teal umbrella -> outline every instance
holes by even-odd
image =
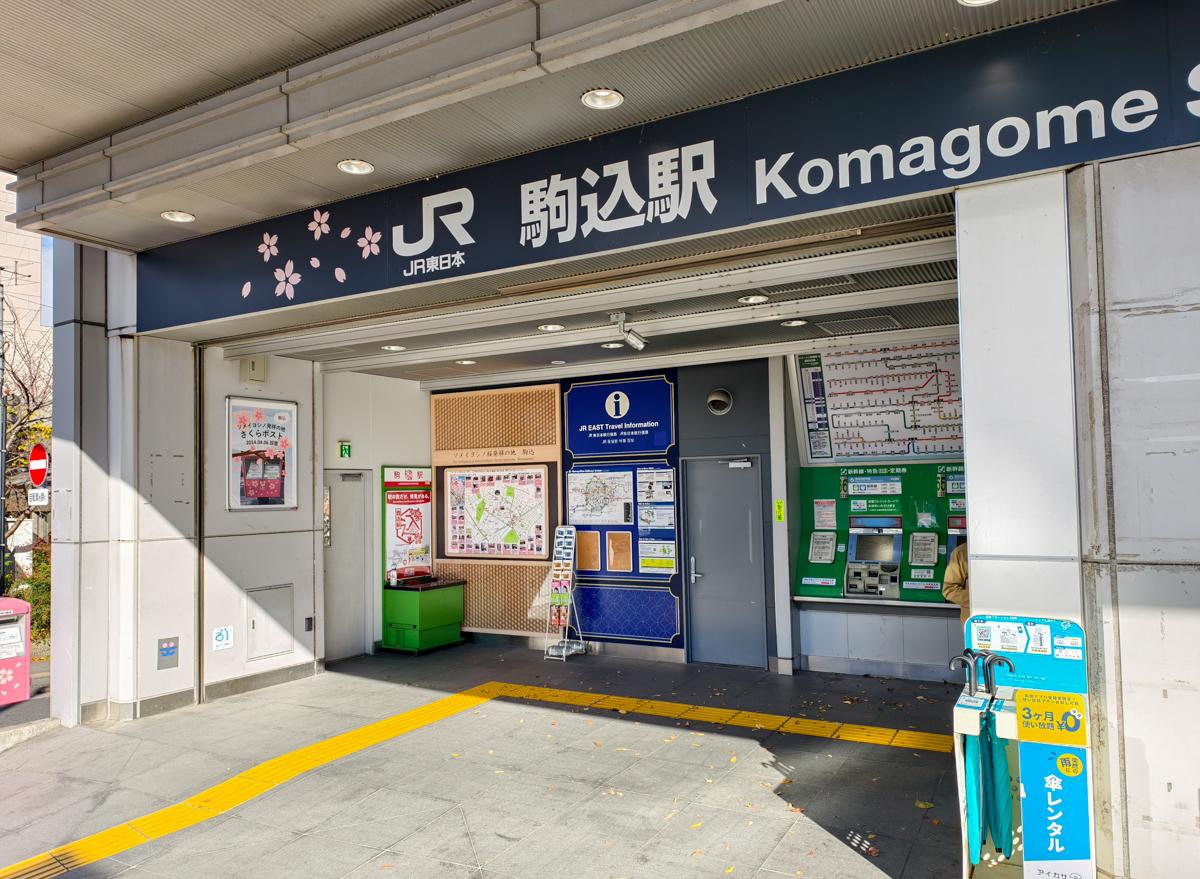
[[[984,804],[983,768],[985,761],[981,761],[981,739],[985,729],[981,719],[981,736],[964,735],[964,768],[965,786],[964,795],[966,806],[967,834],[970,860],[972,864],[979,864],[982,841],[987,834],[987,811]]]
[[[980,758],[984,787],[982,794],[986,825],[989,829],[993,844],[1007,858],[1013,855],[1011,780],[1006,752],[1007,740],[998,737],[995,731],[995,716],[988,710],[981,719],[981,734],[979,740]]]

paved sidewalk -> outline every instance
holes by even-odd
[[[601,877],[784,876],[949,878],[961,875],[952,755],[542,703],[501,698],[319,767],[217,817],[71,872],[69,876],[272,877],[410,876],[415,877]],[[467,646],[418,657],[387,655],[338,662],[323,675],[134,722],[56,730],[0,754],[0,787],[7,807],[0,835],[0,865],[7,865],[165,807],[276,756],[491,680],[948,734],[954,687],[861,677],[803,674],[788,678],[750,669],[670,664],[587,656],[562,664],[543,661],[539,652]]]

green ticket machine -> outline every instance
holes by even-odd
[[[801,472],[801,544],[795,595],[807,597],[943,603],[942,583],[949,554],[966,538],[965,476],[963,464],[918,464],[803,468]]]

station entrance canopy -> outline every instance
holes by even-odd
[[[704,110],[143,252],[138,259],[138,331],[151,332],[287,307],[536,265],[772,223],[804,215],[938,191],[969,183],[1200,141],[1200,9],[1182,2],[1125,0],[807,82]]]

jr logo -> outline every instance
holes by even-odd
[[[421,238],[414,242],[407,242],[404,237],[404,225],[393,226],[393,249],[400,256],[415,256],[426,252],[433,245],[435,232],[435,209],[456,205],[460,208],[456,211],[441,214],[440,219],[459,245],[473,244],[475,240],[465,229],[465,225],[473,216],[474,202],[472,192],[467,187],[429,196],[422,199],[422,231]]]
[[[605,401],[605,407],[606,411],[611,418],[620,419],[624,417],[629,411],[629,399],[626,394],[618,391],[610,394]]]

